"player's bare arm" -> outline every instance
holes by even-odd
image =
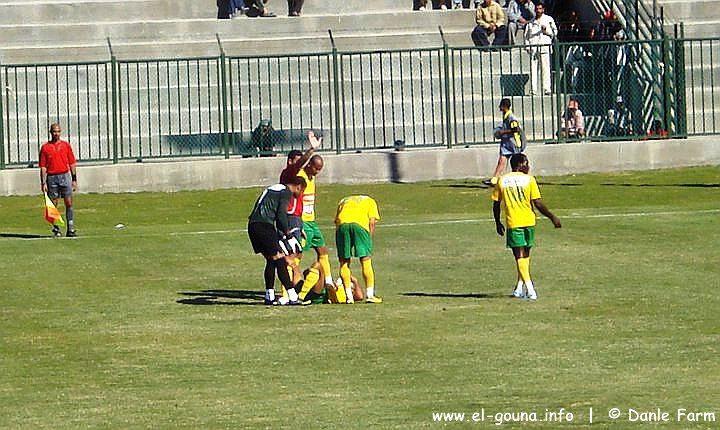
[[[493,215],[495,220],[496,230],[499,236],[504,236],[505,228],[500,219],[501,209],[500,202],[498,201],[494,201],[493,204]]]
[[[534,206],[545,216],[551,220],[555,228],[560,228],[562,227],[560,219],[551,212],[544,204],[540,199],[534,199],[533,202]]]

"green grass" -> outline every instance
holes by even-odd
[[[529,423],[530,428],[635,428],[640,424],[607,418],[609,408],[670,411],[672,428],[715,428],[717,423],[676,422],[677,408],[720,413],[720,318],[720,265],[720,167],[538,178],[545,203],[563,219],[563,228],[555,231],[548,220],[540,218],[531,271],[541,297],[536,304],[507,298],[516,280],[511,255],[493,229],[488,191],[472,180],[352,186],[319,185],[319,221],[332,245],[334,204],[344,195],[366,193],[378,199],[382,220],[377,232],[375,263],[378,291],[385,304],[278,309],[261,306],[263,260],[251,251],[245,230],[246,218],[260,189],[77,196],[76,221],[81,237],[75,240],[24,239],[8,235],[48,235],[40,197],[0,197],[0,294],[0,428],[106,428],[441,428],[432,421],[432,412],[499,412],[525,412],[566,409],[576,414],[574,423]],[[447,428],[486,428],[493,423],[444,423]],[[588,423],[589,407],[594,409],[594,425]]]

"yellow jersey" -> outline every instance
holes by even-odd
[[[492,200],[502,202],[502,206],[506,216],[507,228],[514,228],[535,226],[536,222],[536,217],[532,203],[532,200],[541,198],[539,188],[534,177],[522,172],[511,172],[500,177],[492,193]]]
[[[315,181],[316,177],[310,178],[308,176],[304,169],[301,169],[297,176],[304,178],[306,182],[306,187],[303,193],[302,198],[303,207],[302,218],[303,221],[315,221],[315,204],[316,192]]]
[[[357,224],[366,230],[370,232],[370,219],[380,220],[380,218],[376,201],[372,197],[361,195],[354,195],[343,198],[338,204],[335,222],[337,225],[353,223]]]

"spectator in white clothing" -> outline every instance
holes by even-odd
[[[531,77],[531,95],[537,94],[538,88],[538,75],[542,76],[542,90],[545,95],[551,95],[550,55],[552,41],[557,35],[557,27],[553,18],[544,14],[544,4],[539,0],[535,6],[535,18],[526,25],[524,36],[528,51],[530,55]]]

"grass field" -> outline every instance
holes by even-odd
[[[538,178],[545,203],[563,219],[563,229],[555,230],[547,219],[540,219],[531,270],[541,299],[534,303],[508,298],[516,279],[511,255],[493,229],[489,192],[473,180],[355,186],[319,185],[319,221],[332,245],[334,205],[344,194],[367,193],[378,199],[382,220],[377,232],[375,262],[378,291],[385,304],[275,308],[261,306],[263,259],[252,254],[245,230],[246,218],[260,189],[77,196],[77,240],[32,239],[36,235],[49,236],[39,197],[0,197],[1,338],[0,343],[0,427],[16,429],[135,428],[475,428],[492,427],[496,412],[537,412],[537,420],[561,408],[574,414],[572,423],[530,422],[524,428],[647,428],[628,419],[628,409],[669,412],[670,421],[662,428],[719,428],[720,423],[677,420],[677,409],[720,414],[720,293],[720,167]],[[465,412],[465,423],[433,423],[433,412]],[[485,409],[486,421],[471,423],[470,414]],[[607,417],[613,407],[622,409],[618,421]]]

